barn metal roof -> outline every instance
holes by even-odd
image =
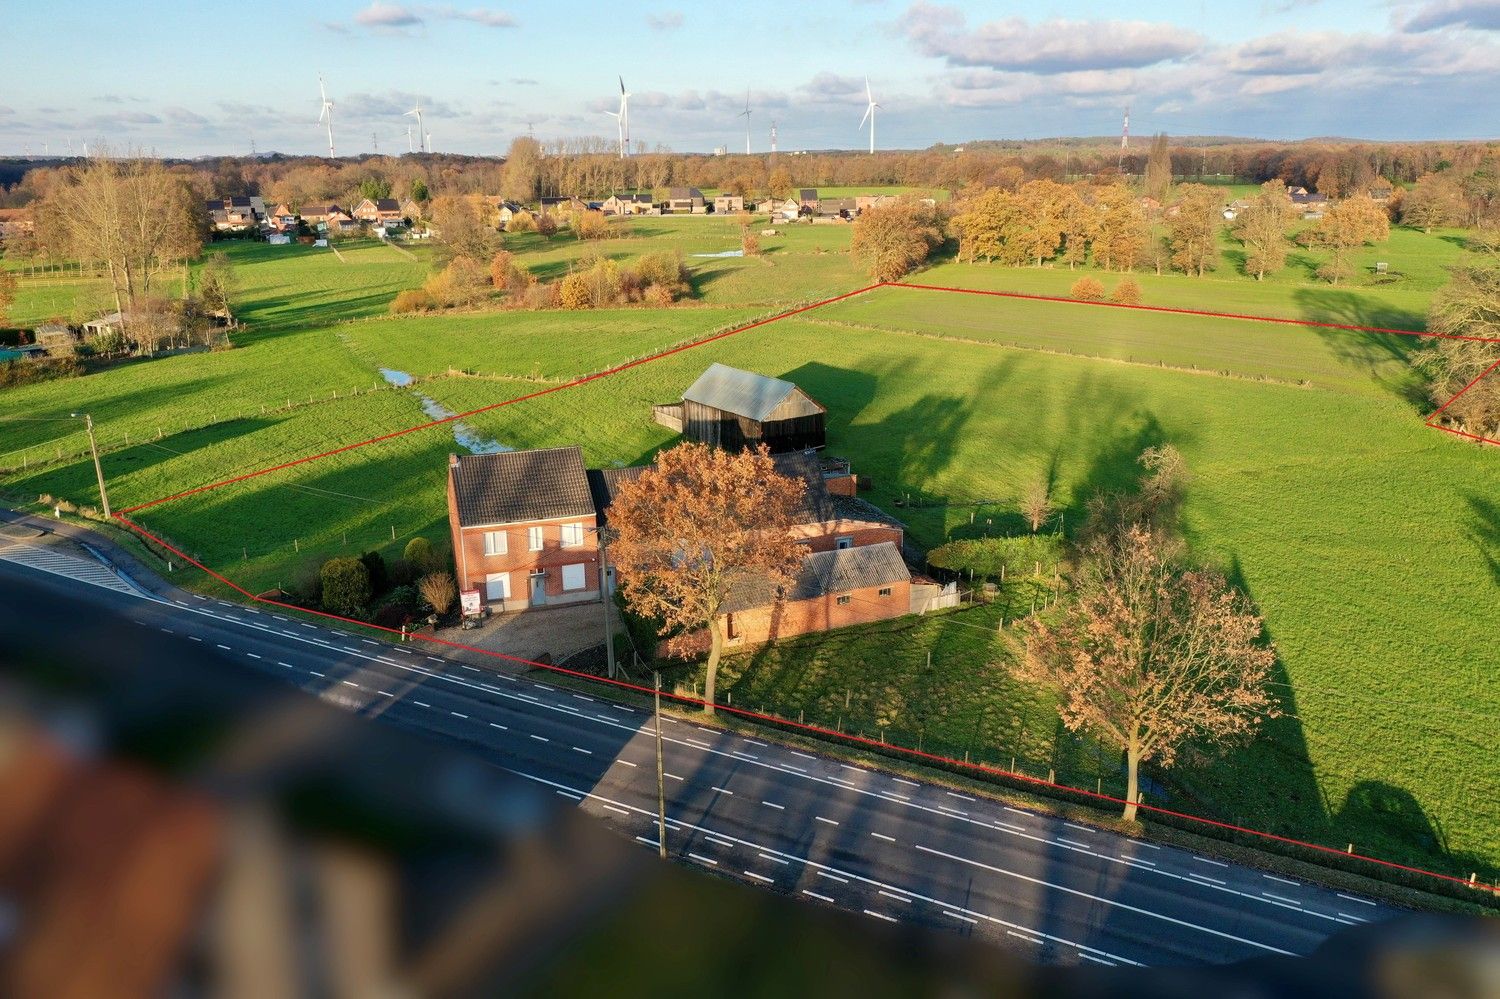
[[[777,408],[799,391],[797,386],[787,381],[735,368],[715,362],[682,394],[684,399],[760,422],[765,422]]]

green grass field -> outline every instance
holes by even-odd
[[[650,404],[674,399],[714,359],[792,379],[829,407],[830,448],[874,480],[870,499],[902,517],[919,546],[988,531],[1017,531],[1016,493],[1033,475],[1050,475],[1070,525],[1096,490],[1128,484],[1143,447],[1169,441],[1184,450],[1194,474],[1184,518],[1194,557],[1222,567],[1256,600],[1277,645],[1287,714],[1251,747],[1153,776],[1155,801],[1462,874],[1500,865],[1500,797],[1493,749],[1500,720],[1493,614],[1500,578],[1500,455],[1425,429],[1406,363],[1410,339],[990,297],[885,289],[468,421],[476,432],[517,447],[580,443],[592,464],[637,463],[674,438],[650,420]],[[0,483],[8,497],[53,495],[93,504],[93,469],[81,459],[34,467],[58,446],[81,442],[66,414],[86,407],[98,421],[117,509],[423,421],[418,392],[456,412],[486,406],[799,303],[866,284],[847,256],[847,227],[792,227],[764,261],[688,257],[703,299],[677,309],[385,316],[394,292],[420,283],[430,263],[381,245],[340,247],[346,260],[313,248],[233,245],[247,323],[233,350],[128,363],[86,377],[8,390],[0,398],[6,467],[28,460]],[[814,636],[732,659],[725,670],[735,701],[944,752],[1023,766],[1084,785],[1117,780],[1118,759],[1060,730],[1047,696],[1013,681],[995,606]],[[444,539],[443,464],[454,438],[441,427],[143,511],[141,521],[254,591],[293,582],[329,555],[380,547],[391,555],[414,533]],[[1398,231],[1384,253],[1409,276],[1397,285],[1254,282],[1226,270],[1206,279],[1138,274],[1146,303],[1416,328],[1456,246],[1444,237]],[[624,259],[659,248],[712,253],[738,245],[738,228],[721,220],[645,219],[601,248]],[[1061,295],[1078,275],[1065,270],[943,264],[913,277],[916,282]],[[585,247],[530,237],[512,243],[526,266],[560,270]],[[380,367],[420,376],[412,392],[384,387]],[[22,283],[28,309],[45,300],[39,281]]]

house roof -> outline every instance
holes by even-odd
[[[587,470],[588,485],[595,511],[601,523],[607,522],[607,512],[617,494],[620,483],[637,480],[649,466],[632,466],[620,468],[592,469]]]
[[[910,580],[910,572],[893,542],[883,542],[878,544],[807,554],[794,580],[782,595],[789,602],[809,599]],[[769,605],[777,601],[776,588],[764,577],[747,575],[733,581],[721,608],[722,613],[735,613]]]
[[[814,201],[818,199],[818,193],[817,189],[799,189],[799,199],[803,201]]]
[[[400,207],[399,203],[396,199],[388,198],[376,199],[374,203],[377,210],[382,211],[399,211]]]
[[[735,368],[715,362],[683,394],[683,399],[760,422],[767,420],[775,410],[800,390],[791,382]],[[813,403],[820,412],[823,408]]]
[[[514,523],[594,515],[595,509],[579,446],[458,456],[450,469],[460,526]]]
[[[673,200],[702,199],[703,197],[701,190],[695,187],[671,187],[668,193],[668,199]]]

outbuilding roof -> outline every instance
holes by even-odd
[[[831,594],[848,593],[858,589],[887,585],[910,580],[910,573],[894,543],[883,542],[879,544],[812,553],[806,557],[795,579],[781,598],[788,602],[807,600]],[[777,596],[774,586],[765,577],[745,576],[732,584],[720,611],[724,613],[741,612],[775,603]]]
[[[735,368],[715,362],[683,393],[683,399],[760,422],[766,421],[776,409],[800,391],[796,385],[788,381]],[[822,411],[822,407],[803,394],[810,405],[810,411]]]
[[[579,446],[458,456],[449,463],[460,523],[463,527],[549,520],[593,515],[595,511]]]

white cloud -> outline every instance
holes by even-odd
[[[647,15],[647,23],[653,30],[662,31],[671,31],[681,28],[684,23],[684,16],[682,12],[673,10],[660,13]]]
[[[365,27],[381,29],[401,29],[421,25],[423,19],[409,8],[398,4],[381,2],[377,0],[368,7],[358,12],[354,19],[357,24]]]
[[[1500,0],[1430,0],[1403,20],[1399,20],[1401,27],[1408,32],[1424,32],[1447,28],[1461,28],[1490,31],[1500,31]]]
[[[461,21],[494,28],[509,28],[517,26],[516,20],[510,13],[481,7],[461,8],[451,5],[425,5],[411,6],[376,0],[355,15],[354,22],[361,27],[381,32],[402,33],[425,27],[429,20]],[[329,24],[335,30],[343,30],[343,25]]]
[[[1046,74],[1085,70],[1137,68],[1189,58],[1205,46],[1199,34],[1170,24],[1138,21],[1091,21],[1056,19],[1035,23],[1016,16],[970,26],[962,13],[952,7],[917,2],[898,20],[897,27],[926,55],[942,59],[952,66],[984,67]]]

